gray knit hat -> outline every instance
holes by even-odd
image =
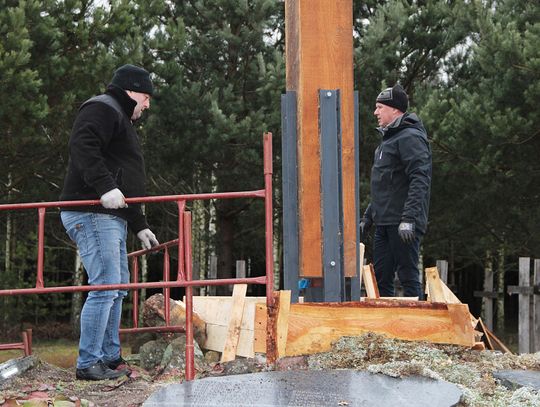
[[[142,68],[129,64],[127,64],[120,67],[116,70],[112,79],[111,83],[123,89],[151,95],[153,94],[153,86],[151,81],[149,72]]]
[[[405,91],[400,84],[395,84],[392,88],[388,88],[380,92],[377,97],[376,102],[398,109],[402,112],[406,112],[408,107],[408,97]]]

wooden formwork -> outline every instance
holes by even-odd
[[[290,291],[276,292],[277,316],[269,323],[265,297],[245,297],[245,289],[237,288],[232,297],[194,297],[194,310],[207,324],[207,340],[201,347],[222,352],[222,361],[232,360],[236,356],[253,357],[255,353],[265,353],[268,330],[272,331],[276,341],[277,357],[304,355],[331,350],[331,343],[343,336],[358,336],[368,332],[373,332],[397,339],[459,345],[479,349],[494,349],[490,344],[500,342],[491,332],[487,332],[481,321],[470,314],[468,306],[460,301],[439,278],[436,267],[426,269],[426,289],[429,301],[420,301],[416,298],[378,298],[372,267],[365,266],[363,280],[372,283],[367,294],[376,298],[364,298],[358,302],[330,303],[290,303]],[[494,348],[510,351],[501,343]]]

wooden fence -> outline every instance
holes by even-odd
[[[519,342],[518,353],[532,353],[540,351],[540,259],[534,259],[532,262],[530,257],[519,257],[519,286],[508,286],[507,292],[511,295],[519,295],[519,318],[518,322]],[[531,271],[531,262],[533,267]]]

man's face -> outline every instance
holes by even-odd
[[[133,91],[128,90],[127,93],[131,98],[137,102],[137,104],[134,109],[131,119],[132,121],[136,121],[142,116],[142,112],[150,107],[150,95]]]
[[[381,103],[376,103],[376,107],[374,113],[377,118],[379,126],[384,128],[388,126],[395,118],[403,114],[400,110],[386,105]]]

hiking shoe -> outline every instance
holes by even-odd
[[[115,379],[127,375],[127,371],[123,370],[117,371],[111,369],[105,365],[102,361],[98,361],[97,363],[87,368],[81,369],[76,368],[76,378],[79,380],[100,380]]]
[[[129,365],[127,361],[125,360],[120,356],[118,359],[111,361],[104,361],[102,362],[106,365],[105,366],[112,370],[116,370],[119,367],[123,365],[127,368]]]

